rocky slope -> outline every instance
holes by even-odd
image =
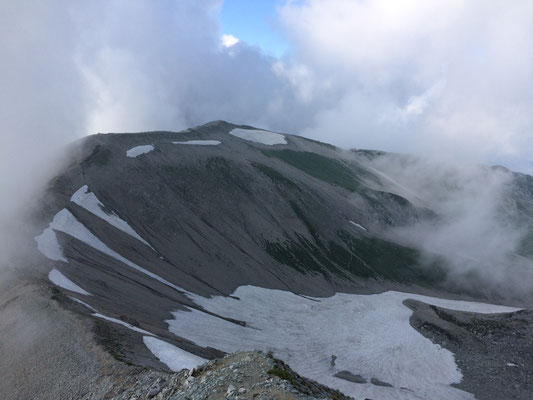
[[[229,399],[242,400],[246,399],[269,400],[301,400],[328,399],[343,400],[348,398],[341,393],[300,376],[293,371],[283,362],[261,352],[239,352],[228,355],[223,358],[210,361],[191,370],[184,370],[175,374],[152,371],[144,371],[131,374],[109,392],[104,398],[111,400],[151,399],[160,400],[202,400]]]

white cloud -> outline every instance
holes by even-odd
[[[527,138],[533,133],[533,114],[527,111],[533,108],[533,51],[529,43],[533,34],[533,3],[523,0],[510,3],[505,1],[423,0],[394,1],[389,0],[356,1],[348,0],[310,0],[301,2],[287,2],[280,10],[281,20],[293,47],[293,52],[299,65],[304,65],[315,82],[329,80],[331,86],[325,91],[314,91],[314,98],[329,96],[328,104],[312,116],[313,120],[303,133],[319,139],[333,141],[346,146],[369,147],[423,154],[430,152],[445,152],[458,158],[491,163],[498,159],[531,159],[533,148]]]
[[[526,1],[436,0],[376,1],[334,0],[287,1],[279,7],[279,21],[291,46],[283,60],[271,59],[248,45],[231,35],[221,35],[218,15],[222,1],[212,0],[201,2],[98,0],[89,3],[51,2],[39,6],[27,1],[1,4],[5,32],[2,42],[4,61],[1,129],[23,141],[45,136],[53,148],[70,137],[102,131],[177,130],[217,118],[303,134],[349,147],[369,147],[425,154],[436,150],[475,161],[528,165],[533,144],[529,138],[533,129],[533,52],[529,44],[533,33],[533,3]],[[24,117],[28,108],[35,112],[31,119]],[[11,158],[6,149],[3,159]]]
[[[223,36],[222,34],[221,41],[222,45],[227,48],[231,47],[238,43],[239,43],[240,40],[236,37],[230,34],[224,34]]]

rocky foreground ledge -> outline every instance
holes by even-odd
[[[265,400],[269,399],[298,400],[326,399],[341,400],[350,398],[337,391],[300,376],[290,369],[286,364],[270,355],[256,351],[234,353],[219,359],[210,361],[190,371],[184,370],[178,373],[166,373],[146,370],[125,380],[122,387],[115,389],[105,398],[115,400],[142,400],[146,399],[163,400],[183,400],[246,399]]]

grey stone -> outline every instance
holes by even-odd
[[[361,375],[357,375],[352,373],[349,371],[341,371],[337,373],[332,376],[355,383],[362,384],[367,382]]]

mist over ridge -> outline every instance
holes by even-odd
[[[283,398],[353,397],[387,400],[469,400],[530,399],[533,368],[533,2],[524,0],[263,0],[259,3],[246,0],[0,0],[0,398],[70,398],[123,400],[131,398],[270,398],[273,389]],[[266,25],[279,42],[255,41]],[[223,19],[232,4],[233,26]],[[250,31],[233,31],[242,22]]]

